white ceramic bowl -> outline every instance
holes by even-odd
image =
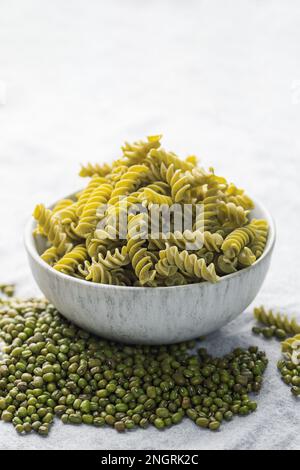
[[[217,330],[234,319],[245,310],[258,294],[268,271],[275,242],[275,227],[272,218],[260,203],[256,202],[256,207],[251,216],[255,218],[264,218],[268,220],[270,227],[269,239],[263,256],[252,266],[233,274],[223,277],[217,285],[206,282],[183,286],[151,288],[113,286],[93,283],[71,277],[56,271],[44,262],[39,256],[44,249],[32,234],[36,224],[31,218],[26,228],[25,243],[33,276],[44,295],[68,319],[84,329],[103,337],[127,343],[164,344],[180,342],[202,336]]]

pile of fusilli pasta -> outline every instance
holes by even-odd
[[[250,212],[254,207],[252,200],[240,189],[215,174],[212,168],[207,171],[198,166],[196,157],[192,156],[182,160],[172,152],[165,151],[160,145],[161,136],[149,136],[146,141],[139,141],[132,144],[126,143],[122,148],[122,156],[112,164],[98,165],[89,164],[81,169],[80,176],[90,178],[89,185],[72,199],[63,199],[51,210],[39,204],[33,213],[38,225],[34,235],[46,237],[48,246],[41,258],[57,271],[92,282],[128,286],[147,286],[151,287],[181,285],[204,281],[217,282],[220,277],[252,265],[264,252],[268,236],[268,223],[264,220],[249,219]],[[187,230],[185,224],[178,230],[178,213],[182,210],[184,221],[187,213],[191,223]],[[165,219],[163,209],[169,209],[168,230],[162,229]]]

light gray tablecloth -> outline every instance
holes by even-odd
[[[298,1],[221,1],[113,0],[109,1],[59,0],[45,1],[1,0],[0,12],[0,282],[17,281],[20,295],[38,294],[28,267],[22,241],[24,225],[36,202],[49,203],[79,188],[81,183],[77,175],[80,162],[110,160],[118,156],[121,143],[153,133],[163,133],[165,146],[182,154],[197,153],[206,166],[214,165],[218,171],[247,189],[250,194],[262,200],[272,212],[277,222],[278,240],[270,274],[256,302],[300,316],[299,283],[299,194],[300,148],[299,135],[300,113],[300,5]],[[18,437],[10,426],[0,422],[0,449],[135,449],[265,449],[300,449],[300,403],[293,399],[288,388],[280,380],[275,365],[280,355],[278,342],[267,342],[251,336],[252,319],[250,307],[236,322],[207,339],[211,352],[223,354],[234,346],[254,343],[267,350],[270,362],[257,413],[245,419],[237,418],[216,435],[199,429],[189,422],[161,433],[153,429],[119,435],[111,430],[64,426],[57,422],[48,440],[36,436]]]

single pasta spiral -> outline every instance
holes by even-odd
[[[274,314],[272,310],[266,311],[264,307],[254,308],[254,315],[257,321],[265,325],[270,326],[275,326],[279,329],[283,330],[288,334],[300,334],[300,325],[297,323],[296,318],[289,319],[287,315],[283,315],[279,313]]]
[[[150,163],[153,162],[159,165],[159,167],[163,163],[167,168],[172,165],[175,170],[191,171],[195,166],[187,160],[182,160],[172,152],[167,152],[163,149],[152,149],[149,153],[148,158]]]
[[[51,266],[57,262],[59,260],[60,256],[58,252],[57,253],[57,248],[54,246],[53,246],[49,248],[41,255],[41,259]]]
[[[73,203],[60,209],[57,213],[63,225],[67,225],[76,224],[78,220],[77,212],[77,207],[78,207],[77,203],[73,201]]]
[[[230,184],[227,189],[226,191],[227,201],[233,203],[237,206],[241,206],[242,207],[246,210],[251,210],[254,208],[254,204],[251,198],[245,194],[244,190],[242,189],[237,188],[234,184]]]
[[[121,251],[117,248],[112,254],[109,250],[105,256],[99,254],[98,258],[98,262],[104,266],[105,268],[110,270],[117,269],[124,266],[128,265],[130,263],[130,259],[127,251],[127,247],[123,246],[121,250]]]
[[[102,184],[108,183],[104,177],[100,177],[96,175],[94,175],[85,190],[83,190],[78,199],[76,212],[79,218],[81,216],[87,202],[95,189],[99,187]]]
[[[101,165],[88,163],[87,165],[82,165],[79,175],[79,176],[84,177],[91,177],[96,175],[97,176],[104,177],[108,175],[112,170],[111,166],[108,164]]]
[[[87,248],[83,245],[77,245],[77,246],[70,251],[70,252],[65,255],[54,265],[54,269],[65,274],[73,275],[76,271],[79,265],[83,263],[86,259],[87,255]]]
[[[247,224],[249,211],[246,211],[242,206],[238,206],[231,202],[226,203],[223,201],[221,201],[218,206],[218,217],[223,223],[227,220],[230,224],[234,224],[239,227],[243,226],[243,225]]]
[[[106,205],[111,195],[113,187],[110,184],[104,183],[95,188],[91,194],[86,202],[81,214],[81,217],[77,226],[73,228],[75,233],[85,239],[96,227],[97,223],[97,212],[102,206]]]
[[[96,262],[94,261],[88,269],[88,275],[86,276],[86,280],[96,283],[108,284],[121,285],[126,286],[126,278],[124,274],[123,270],[119,269],[115,270],[108,270],[104,267],[102,263]]]
[[[145,200],[148,202],[155,204],[163,205],[164,204],[170,206],[173,204],[173,199],[169,196],[164,195],[159,193],[148,187],[144,189],[140,196],[141,201]]]
[[[233,258],[239,255],[243,248],[250,244],[255,240],[256,234],[255,226],[250,223],[250,224],[244,227],[235,230],[227,236],[222,246],[222,250],[227,258]]]
[[[53,213],[57,213],[60,214],[60,212],[68,207],[73,205],[74,203],[75,202],[71,199],[62,199],[55,205],[53,209]]]
[[[156,274],[151,256],[145,246],[145,241],[142,235],[143,231],[143,227],[146,222],[145,218],[145,214],[140,214],[133,216],[129,219],[128,229],[127,250],[135,273],[139,280],[142,285],[149,283],[155,279]]]
[[[246,247],[244,248],[243,248],[238,257],[238,260],[240,265],[245,267],[250,266],[255,263],[256,259],[256,257],[253,253],[251,249],[247,247]]]
[[[223,238],[219,233],[212,234],[209,232],[203,232],[197,231],[193,232],[187,230],[183,232],[178,231],[165,233],[160,233],[159,239],[155,239],[151,240],[151,246],[155,246],[160,249],[165,249],[166,245],[172,246],[176,246],[182,250],[186,249],[189,251],[198,251],[204,247],[207,251],[215,251],[216,253],[220,252],[221,247],[223,243]]]
[[[119,240],[112,240],[108,237],[101,239],[96,238],[95,235],[96,234],[92,234],[87,237],[86,241],[86,245],[89,257],[92,259],[97,257],[100,253],[104,255],[109,251],[113,251],[114,249],[118,248],[120,243]]]
[[[258,220],[254,219],[253,221],[252,219],[252,224],[255,228],[257,236],[250,247],[256,258],[260,258],[262,255],[265,249],[267,241],[269,229],[268,224],[265,220]]]
[[[149,172],[148,166],[143,165],[132,165],[127,172],[122,175],[120,179],[116,184],[114,189],[112,192],[111,197],[108,203],[110,205],[114,205],[123,197],[134,191],[138,186],[141,180],[145,179]]]
[[[132,165],[137,164],[143,162],[146,158],[151,149],[156,149],[160,147],[160,142],[162,135],[157,135],[155,136],[149,136],[146,142],[142,141],[138,141],[131,144],[127,142],[122,147],[123,154],[129,161]]]
[[[171,164],[166,170],[165,175],[165,179],[171,188],[171,192],[172,198],[175,203],[178,203],[182,201],[190,199],[190,190],[191,186],[188,178],[182,170],[178,169],[176,171],[174,164]]]
[[[213,184],[208,186],[205,196],[202,202],[202,212],[198,215],[194,226],[194,230],[206,231],[211,232],[215,232],[219,228],[218,213],[218,208],[220,200],[222,197],[222,192],[218,184]]]

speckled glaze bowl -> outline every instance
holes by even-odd
[[[248,268],[222,278],[218,284],[211,284],[207,282],[183,286],[151,288],[113,286],[93,283],[71,277],[56,271],[39,258],[45,247],[39,239],[35,239],[32,233],[36,225],[33,219],[28,222],[25,235],[25,243],[33,276],[44,295],[65,317],[79,326],[97,335],[110,339],[127,343],[154,344],[168,344],[188,340],[205,335],[219,329],[234,319],[245,310],[255,298],[261,288],[269,268],[275,241],[275,228],[271,215],[256,201],[256,207],[251,216],[255,218],[264,218],[268,220],[270,227],[269,239],[264,254],[255,264]]]

